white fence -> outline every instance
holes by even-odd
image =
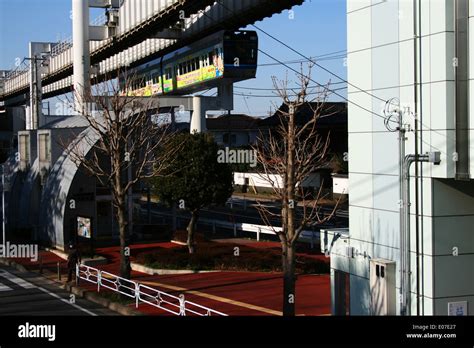
[[[248,223],[230,222],[220,220],[208,219],[200,217],[198,221],[198,225],[204,225],[211,226],[214,234],[216,232],[216,228],[221,228],[233,231],[233,236],[237,237],[237,231],[255,233],[257,241],[260,241],[262,234],[275,235],[275,232],[280,232],[283,227],[273,227],[262,225]],[[310,243],[312,249],[315,243],[319,242],[319,231],[303,230],[300,235],[298,241],[303,242]],[[156,216],[161,216],[165,222],[164,217],[174,217],[171,213],[151,211],[151,213]],[[188,218],[177,215],[176,216],[177,221],[182,220],[188,220]],[[146,208],[139,208],[142,213],[146,212]]]
[[[159,308],[174,315],[183,316],[189,315],[206,316],[216,315],[219,316],[228,316],[223,313],[186,300],[184,295],[175,296],[145,285],[118,276],[111,273],[81,264],[76,265],[76,278],[78,282],[81,279],[91,283],[97,285],[97,291],[100,292],[101,287],[108,289],[134,299],[136,308],[138,308],[140,302],[145,303],[154,307]]]

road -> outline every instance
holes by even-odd
[[[72,304],[70,293],[61,289],[53,282],[42,277],[38,277],[36,274],[19,272],[10,267],[6,266],[0,265],[0,316],[31,316],[35,315],[48,316],[99,316],[118,315],[118,314],[101,306],[80,298],[76,296]]]

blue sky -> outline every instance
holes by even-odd
[[[29,41],[55,41],[70,36],[72,30],[70,16],[71,0],[0,0],[0,69],[14,69],[16,59],[27,56]],[[306,0],[303,5],[294,7],[291,13],[287,11],[257,23],[257,26],[286,43],[306,56],[318,56],[346,49],[346,0]],[[259,66],[256,79],[241,82],[235,85],[234,92],[249,95],[245,97],[236,95],[234,112],[239,112],[256,115],[267,115],[273,103],[280,104],[279,98],[264,97],[272,95],[272,91],[243,89],[247,88],[272,88],[272,75],[284,79],[288,70],[289,85],[293,87],[297,79],[294,73],[282,66],[275,65],[267,66]],[[303,59],[299,56],[259,31],[260,49],[281,61],[291,61]],[[343,57],[335,59],[322,60],[318,63],[340,76],[346,79],[346,70]],[[320,83],[340,82],[337,78],[314,66],[312,73],[314,80]],[[275,63],[270,58],[260,54],[258,64]],[[100,14],[102,10],[94,10],[90,12],[92,20]],[[300,64],[290,64],[292,68],[299,70]],[[345,90],[339,92],[345,96]],[[255,30],[250,25],[248,29]],[[210,95],[213,91],[205,94]]]

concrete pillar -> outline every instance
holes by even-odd
[[[234,109],[233,102],[233,83],[224,83],[218,86],[218,91],[219,105],[221,109],[230,111]]]
[[[30,63],[30,120],[30,129],[38,129],[39,121],[42,117],[42,94],[41,71],[41,61],[37,60],[35,55]]]
[[[89,35],[89,0],[72,0],[73,28],[73,73],[75,96],[75,105],[78,110],[82,110],[84,92],[90,89],[90,58]]]
[[[30,69],[29,67],[30,79],[30,91],[29,95],[30,101],[30,107],[26,115],[26,130],[34,130],[41,126],[40,121],[42,118],[42,83],[41,79],[42,65],[41,54],[38,53],[42,51],[40,44],[30,42],[29,47]]]
[[[173,133],[176,129],[176,120],[175,109],[176,108],[172,107],[170,109],[171,126],[171,131],[173,131]]]
[[[193,133],[195,132],[200,133],[207,131],[206,124],[206,118],[205,116],[206,112],[204,100],[203,98],[198,96],[193,96],[193,108],[190,125],[190,132]]]

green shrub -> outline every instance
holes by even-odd
[[[210,242],[204,242],[199,245],[196,253],[190,254],[185,246],[181,246],[173,248],[162,248],[153,252],[145,252],[137,255],[137,261],[147,266],[158,269],[177,269],[200,270],[225,270],[248,271],[282,272],[281,258],[281,254],[279,250],[265,249],[258,249],[243,245],[239,246],[240,252],[240,256],[234,256],[234,244]],[[297,258],[296,269],[297,273],[314,274],[318,274],[329,273],[329,264],[325,261],[299,255]]]

